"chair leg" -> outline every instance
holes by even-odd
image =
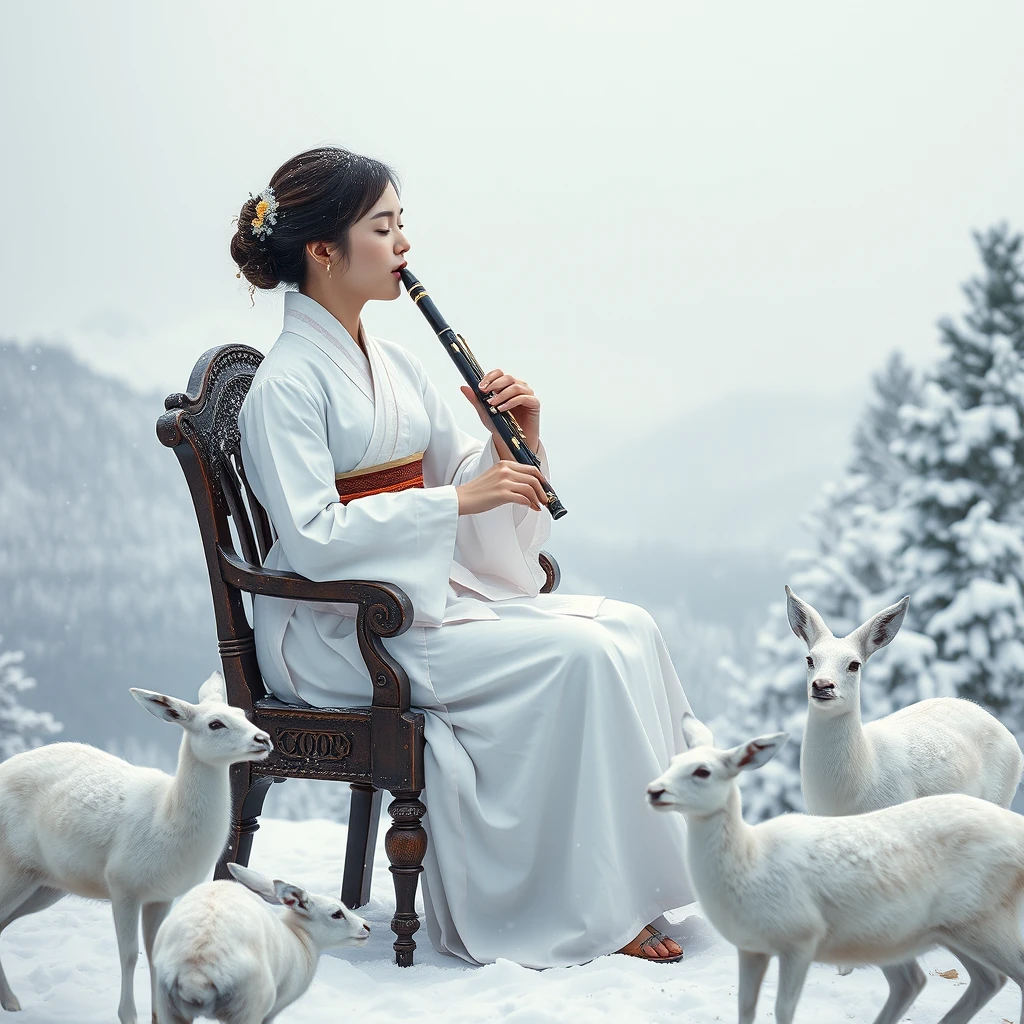
[[[415,898],[424,855],[427,847],[427,835],[420,821],[427,808],[418,799],[420,791],[391,793],[394,799],[389,808],[393,823],[385,836],[385,846],[394,880],[396,899],[396,913],[390,925],[397,938],[394,944],[396,963],[400,966],[412,966],[416,943],[412,937],[421,925],[415,910]]]
[[[231,775],[232,816],[228,842],[216,866],[214,874],[214,879],[228,879],[232,878],[225,865],[233,861],[247,867],[251,850],[253,833],[259,829],[258,818],[270,787],[277,779],[271,776],[254,776],[248,763],[232,766]]]
[[[375,847],[382,799],[382,792],[369,785],[352,783],[348,833],[341,899],[350,909],[356,909],[368,903],[370,894]]]

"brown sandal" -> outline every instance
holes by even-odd
[[[643,931],[648,933],[647,937],[637,942],[638,937],[616,952],[652,962],[661,963],[673,963],[681,961],[685,954],[681,951],[678,955],[662,956],[652,956],[647,953],[649,948],[669,938],[651,925],[646,925]]]

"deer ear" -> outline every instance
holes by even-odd
[[[696,718],[692,712],[687,711],[683,716],[681,723],[681,730],[688,749],[692,749],[701,746],[714,746],[714,740],[710,729]]]
[[[278,902],[304,917],[312,917],[312,912],[310,897],[303,888],[275,879],[273,883]]]
[[[226,685],[222,675],[219,671],[214,671],[202,685],[199,690],[199,703],[209,700],[217,700],[227,704],[227,696]]]
[[[849,635],[848,639],[860,649],[864,661],[876,651],[887,645],[894,639],[904,620],[909,603],[910,597],[906,596],[898,602],[884,609],[873,616]]]
[[[785,588],[787,596],[787,611],[790,624],[793,631],[799,638],[803,640],[809,649],[822,639],[832,636],[820,615],[811,605],[796,596],[787,584]]]
[[[276,893],[274,883],[267,877],[255,871],[231,861],[226,865],[229,871],[236,880],[259,896],[267,902],[278,906],[280,901]]]
[[[775,756],[788,739],[788,733],[777,733],[758,737],[736,747],[727,752],[724,759],[725,766],[732,775],[762,767]]]
[[[134,698],[154,716],[165,721],[183,725],[191,720],[195,714],[195,707],[188,702],[152,691],[132,687],[130,692]]]

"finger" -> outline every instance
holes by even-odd
[[[500,373],[500,371],[494,371],[495,375],[488,375],[483,378],[481,384],[481,390],[488,391],[495,391],[500,390],[512,384],[517,383],[516,378],[508,374]]]
[[[538,472],[536,477],[527,474],[525,481],[521,478],[516,481],[517,486],[527,486],[536,500],[544,504],[548,503],[545,490],[540,481]]]
[[[495,392],[488,400],[491,404],[496,404],[507,400],[517,395],[533,395],[532,390],[522,382],[514,380],[511,384],[503,387],[499,390],[494,388]]]
[[[490,390],[490,386],[494,380],[504,375],[504,371],[500,369],[497,369],[490,371],[482,377],[479,386],[482,391]]]
[[[500,411],[505,411],[514,408],[521,408],[525,411],[539,412],[540,406],[540,402],[535,396],[529,395],[516,396],[507,401],[500,403],[495,407]]]
[[[510,488],[512,492],[522,496],[525,503],[529,504],[534,510],[539,510],[539,499],[532,488],[526,484],[518,483],[513,483]]]

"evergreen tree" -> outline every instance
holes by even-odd
[[[39,712],[23,707],[19,701],[19,694],[36,686],[35,680],[27,676],[21,666],[24,657],[21,651],[0,651],[0,761],[29,748],[40,745],[44,736],[59,732],[64,727],[48,712]]]
[[[924,390],[920,405],[904,410],[904,433],[894,447],[907,470],[899,495],[902,541],[896,576],[898,590],[913,595],[907,620],[934,640],[938,656],[934,671],[939,690],[976,699],[1000,715],[1019,735],[1024,729],[1024,539],[1024,258],[1021,239],[1004,225],[975,236],[983,265],[983,273],[964,288],[970,307],[959,325],[947,319],[941,323],[944,356]]]
[[[789,554],[789,582],[796,593],[816,607],[836,635],[845,635],[890,601],[878,597],[892,585],[892,568],[901,537],[893,506],[904,464],[890,453],[890,446],[902,429],[899,408],[918,399],[916,377],[897,353],[873,379],[873,392],[854,437],[854,456],[847,477],[826,485],[805,520],[812,546]],[[736,712],[712,724],[718,742],[738,742],[758,734],[780,730],[790,733],[790,740],[767,766],[743,779],[745,810],[752,821],[803,808],[799,776],[800,745],[807,712],[805,646],[791,631],[784,598],[770,606],[767,621],[758,636],[753,670],[745,685],[747,695]],[[872,658],[872,672],[878,664],[878,688],[863,687],[865,720],[888,712],[889,683],[896,677],[921,676],[934,646],[922,638],[908,637],[902,649],[894,653],[895,643]]]

